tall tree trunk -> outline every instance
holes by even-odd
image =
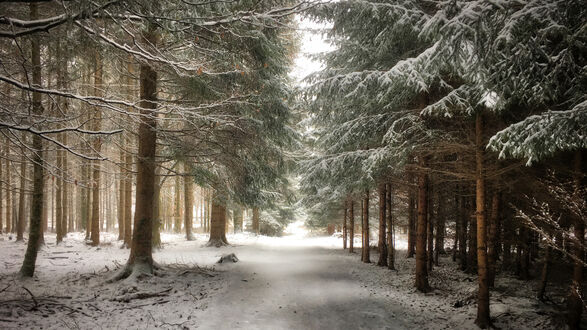
[[[428,211],[428,174],[422,171],[418,175],[418,210],[417,229],[416,252],[416,278],[415,285],[418,291],[423,292],[429,292],[431,288],[430,288],[428,280],[427,257],[426,247],[427,243]],[[421,157],[419,162],[420,167],[425,168],[427,165],[425,160]]]
[[[434,197],[434,186],[430,182],[433,180],[430,180],[428,187],[428,210],[427,233],[427,267],[429,274],[433,270],[434,252],[434,223],[436,220],[434,210],[434,204],[435,206]]]
[[[349,200],[349,227],[350,225],[349,234],[349,253],[354,253],[354,235],[355,235],[354,231],[355,227],[354,216],[354,202],[351,198],[351,200]]]
[[[21,157],[20,174],[20,187],[19,196],[18,213],[17,232],[17,236],[16,240],[19,241],[25,240],[23,236],[25,227],[25,201],[26,179],[27,175],[26,170],[26,158],[24,155]]]
[[[580,329],[581,315],[584,307],[582,286],[583,276],[583,263],[585,259],[585,253],[584,249],[585,239],[585,220],[573,215],[573,220],[574,240],[572,248],[576,259],[574,263],[572,280],[567,300],[567,304],[568,314],[567,323],[571,329]],[[586,198],[582,194],[581,188],[583,187],[584,182],[583,170],[582,151],[575,151],[573,164],[575,187],[575,194],[578,196],[573,196],[578,200],[583,200]]]
[[[455,216],[455,234],[453,243],[452,254],[452,262],[456,262],[459,251],[460,241],[462,229],[461,226],[461,221],[458,215],[459,215],[459,198],[456,192],[454,190],[453,192],[454,195],[453,208],[452,212]]]
[[[551,246],[547,245],[545,247],[545,251],[543,268],[541,274],[541,278],[537,295],[537,297],[540,301],[544,301],[545,299],[545,294],[548,280],[548,276],[550,272],[551,256],[552,251],[551,250]]]
[[[141,274],[153,274],[152,241],[153,213],[156,159],[157,122],[155,113],[157,97],[157,73],[148,63],[141,63],[140,68],[140,97],[141,117],[138,130],[138,146],[137,169],[136,201],[133,234],[130,255],[126,266],[114,279],[124,278],[128,276],[136,277]],[[148,31],[143,31],[142,40],[143,45],[156,45],[158,38],[153,26],[150,26]]]
[[[44,181],[43,158],[42,156],[43,142],[41,135],[34,134],[32,146],[34,151],[33,158],[33,193],[31,207],[31,213],[29,231],[29,239],[25,256],[20,272],[21,277],[32,277],[34,273],[41,234],[41,227],[43,203]],[[33,74],[32,81],[35,86],[41,86],[40,44],[38,35],[31,36],[31,52],[32,56],[31,61],[33,66],[32,70]],[[43,113],[41,94],[37,92],[33,92],[33,103],[32,107],[34,115],[39,116]],[[37,5],[31,2],[30,7],[30,17],[33,21],[38,19]]]
[[[209,246],[213,246],[218,247],[223,246],[228,244],[226,237],[226,208],[218,198],[214,198],[212,204],[212,214],[210,228],[210,238],[207,244]]]
[[[362,261],[365,263],[370,263],[370,249],[369,216],[369,190],[365,189],[365,195],[363,199],[362,216],[362,226],[364,241],[363,239],[362,254]]]
[[[391,184],[386,184],[386,195],[385,199],[387,215],[386,213],[387,240],[387,264],[389,269],[395,270],[395,251],[394,230],[394,226],[392,210],[392,195]]]
[[[436,216],[435,229],[435,236],[434,259],[434,264],[439,267],[439,259],[441,254],[447,254],[444,247],[445,235],[445,212],[446,202],[443,191],[437,190]]]
[[[468,266],[467,265],[468,258],[467,257],[467,244],[468,224],[469,222],[467,214],[466,204],[466,200],[464,195],[464,191],[462,186],[460,186],[459,189],[460,196],[458,198],[458,208],[459,206],[458,220],[460,223],[459,251],[459,262],[461,271],[466,271]]]
[[[178,233],[181,232],[181,177],[176,175],[175,180],[175,212],[174,216],[175,220],[174,227],[174,232]]]
[[[59,177],[55,180],[53,180],[55,183],[55,214],[56,220],[55,218],[56,228],[56,244],[62,243],[63,235],[63,230],[62,228],[63,222],[62,193],[62,181]],[[56,164],[57,168],[62,169],[62,151],[58,149],[56,157]]]
[[[477,231],[477,249],[478,271],[478,281],[479,287],[477,309],[477,316],[475,323],[481,328],[487,328],[490,324],[489,294],[488,275],[487,245],[486,241],[487,233],[485,202],[485,194],[484,159],[483,126],[482,115],[477,113],[476,120],[476,209]]]
[[[240,206],[236,206],[234,210],[234,233],[242,232],[243,230],[243,210]]]
[[[254,207],[253,209],[252,222],[252,228],[253,232],[255,235],[259,235],[260,226],[259,222],[260,222],[259,210],[258,207]]]
[[[98,160],[94,160],[93,163],[92,186],[92,208],[91,231],[91,237],[92,245],[95,246],[99,245],[100,241],[100,190],[101,186],[100,173],[100,164]],[[94,80],[94,94],[98,97],[102,97],[103,80],[103,67],[101,55],[99,51],[96,51],[95,55]],[[101,128],[101,110],[99,109],[95,110],[94,124],[94,130],[98,132]],[[101,139],[99,137],[94,140],[94,151],[99,154],[101,151]]]
[[[125,158],[124,151],[121,147],[120,152],[119,160],[120,164],[119,184],[118,189],[119,187],[118,211],[118,240],[123,240],[125,231],[125,221],[124,217],[125,213],[125,181],[124,176],[125,176],[123,168],[125,163]]]
[[[7,156],[2,152],[2,147],[0,144],[0,234],[3,233],[4,228],[3,221],[4,223],[3,218],[4,214],[3,213],[2,206],[3,201],[2,194],[4,188],[3,186],[4,178],[3,176],[2,159]],[[8,162],[8,160],[5,161]]]
[[[469,225],[469,239],[467,267],[467,272],[473,274],[477,274],[477,222],[476,217],[472,217],[469,212],[468,208],[466,214],[469,219],[470,224]],[[471,206],[471,203],[467,203],[467,206]]]
[[[162,225],[161,216],[161,194],[162,182],[159,176],[160,167],[156,167],[155,172],[155,178],[153,202],[153,213],[152,217],[153,221],[152,230],[152,244],[153,248],[161,248],[161,238],[160,233]]]
[[[347,218],[348,212],[347,205],[347,201],[345,200],[343,204],[344,211],[343,220],[342,232],[343,240],[343,249],[346,250],[347,246]]]
[[[407,258],[413,258],[415,254],[416,240],[416,221],[414,212],[415,208],[415,195],[413,190],[410,186],[408,189],[408,249],[406,254]],[[410,178],[410,185],[412,181]]]
[[[133,174],[132,170],[133,168],[133,159],[131,153],[126,153],[126,164],[124,184],[125,203],[124,216],[125,221],[124,228],[124,241],[123,245],[127,248],[130,248],[132,244],[132,234],[133,230],[132,225],[133,220],[132,209],[132,196]]]
[[[378,246],[379,258],[377,264],[379,266],[387,266],[387,241],[386,237],[387,231],[386,229],[387,225],[387,221],[386,217],[387,213],[386,208],[387,205],[386,200],[387,195],[386,184],[381,184],[378,189],[379,197],[379,225]]]
[[[194,184],[192,176],[185,176],[184,179],[184,223],[186,234],[186,239],[189,241],[194,239],[192,234],[193,220],[193,188]],[[185,171],[189,174],[189,166],[186,164],[184,164]]]
[[[7,137],[6,142],[6,152],[5,150],[6,156],[5,166],[6,184],[6,225],[6,233],[11,233],[13,228],[12,227],[12,218],[13,220],[12,211],[12,193],[11,174],[11,170],[10,166],[11,162],[9,157],[10,153],[10,147],[9,140]]]
[[[500,199],[499,192],[500,191],[494,190],[492,195],[491,206],[491,214],[489,219],[487,241],[487,256],[488,268],[487,267],[488,275],[488,285],[491,289],[494,287],[496,270],[497,252],[496,246],[498,238],[498,233],[499,211],[500,208],[499,203]]]

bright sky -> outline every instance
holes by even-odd
[[[296,16],[296,20],[300,29],[301,37],[302,35],[300,52],[295,60],[295,65],[290,75],[296,79],[299,82],[305,77],[310,74],[321,69],[322,67],[321,62],[310,60],[309,55],[315,54],[327,51],[333,48],[326,42],[320,30],[329,27],[326,25],[317,23],[313,21]]]

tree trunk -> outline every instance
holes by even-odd
[[[190,241],[194,239],[192,232],[193,222],[193,193],[194,179],[190,176],[185,176],[184,179],[184,223],[186,235],[186,240]],[[186,164],[184,165],[185,171],[189,173],[189,166]]]
[[[584,219],[574,216],[573,222],[574,234],[575,238],[573,244],[573,251],[576,259],[574,263],[572,281],[567,299],[567,304],[568,314],[567,323],[571,329],[580,329],[581,316],[584,306],[582,293],[583,269],[583,262],[585,258],[584,243],[585,245],[585,230]],[[586,198],[582,194],[581,188],[584,184],[582,158],[583,156],[581,151],[576,151],[574,155],[573,165],[575,185],[576,200],[583,200]]]
[[[24,155],[21,157],[20,174],[20,185],[19,198],[18,213],[17,232],[17,236],[16,241],[23,241],[25,237],[23,237],[25,226],[25,199],[26,179],[27,175],[26,170],[26,159]]]
[[[344,203],[344,207],[343,224],[342,228],[343,242],[343,249],[346,250],[347,246],[347,219],[348,211],[347,206],[347,202],[345,199]]]
[[[140,68],[140,100],[141,114],[138,131],[137,183],[136,190],[136,201],[133,234],[130,255],[126,267],[113,279],[119,279],[131,276],[135,278],[142,274],[153,274],[152,241],[153,211],[155,182],[157,126],[156,115],[153,111],[156,107],[157,93],[157,73],[148,63],[141,63]],[[157,45],[157,36],[152,25],[148,31],[144,31],[142,43],[146,45]]]
[[[378,246],[379,258],[377,264],[379,266],[387,266],[387,244],[386,233],[387,221],[386,217],[387,213],[386,208],[387,205],[386,200],[387,195],[386,184],[380,184],[378,191],[379,195],[379,225]]]
[[[435,206],[434,197],[434,186],[430,183],[430,179],[428,187],[428,195],[427,193],[428,201],[428,210],[427,233],[427,267],[429,274],[433,270],[434,252],[434,222],[436,221],[434,211],[434,204]]]
[[[212,205],[212,214],[210,228],[210,239],[206,246],[213,246],[218,247],[223,246],[228,244],[226,237],[226,210],[225,206],[221,204],[221,201],[213,200]]]
[[[495,281],[497,254],[496,246],[498,238],[499,206],[500,197],[498,191],[494,191],[492,195],[491,210],[491,215],[489,219],[487,241],[487,255],[488,269],[487,267],[488,275],[488,286],[493,289]]]
[[[458,220],[460,223],[459,251],[459,258],[460,268],[462,271],[466,271],[468,267],[467,262],[468,261],[467,254],[467,248],[468,220],[468,216],[466,206],[466,199],[464,195],[464,191],[461,186],[459,190],[460,194],[458,198],[459,210],[458,216]]]
[[[243,209],[239,206],[237,206],[234,210],[234,233],[242,232],[243,230]]]
[[[97,246],[100,242],[100,190],[101,186],[100,173],[100,162],[94,159],[93,163],[92,186],[92,208],[91,231],[91,246]],[[102,97],[103,80],[103,67],[101,55],[97,50],[95,56],[94,79],[94,94],[98,97]],[[98,132],[101,128],[101,110],[96,108],[94,122],[94,130]],[[101,137],[95,138],[93,148],[99,155],[101,151]]]
[[[355,227],[354,216],[354,202],[352,199],[348,202],[350,203],[349,208],[349,227],[350,225],[349,234],[349,253],[354,253],[354,231]]]
[[[544,262],[541,277],[540,283],[537,295],[537,297],[540,301],[544,301],[545,299],[545,293],[547,285],[549,272],[550,272],[550,263],[551,247],[547,245],[545,248]]]
[[[124,184],[125,188],[125,201],[124,218],[125,222],[124,227],[124,245],[127,249],[131,247],[132,239],[132,231],[133,233],[132,224],[133,220],[132,211],[132,195],[133,175],[132,171],[133,167],[132,161],[133,162],[132,156],[129,152],[126,155],[126,166]]]
[[[253,209],[252,224],[252,228],[253,232],[255,235],[259,235],[260,224],[259,223],[259,211],[258,207],[254,207]]]
[[[386,195],[385,199],[387,215],[386,213],[387,240],[387,265],[390,270],[395,270],[395,251],[394,230],[394,226],[392,210],[392,197],[391,184],[386,184]]]
[[[363,199],[362,216],[362,227],[363,235],[362,258],[363,263],[370,263],[370,254],[369,219],[369,190],[365,190],[365,195]]]
[[[445,209],[446,205],[443,191],[437,191],[436,215],[435,230],[435,236],[434,259],[434,264],[439,267],[439,259],[441,254],[447,254],[444,248],[445,232]]]
[[[154,193],[153,198],[153,213],[152,217],[153,221],[152,232],[152,244],[153,248],[161,248],[161,240],[160,231],[162,226],[161,215],[161,196],[160,198],[161,190],[161,181],[159,175],[160,168],[156,166],[155,173]]]
[[[33,137],[33,142],[32,146],[34,151],[33,158],[33,191],[29,232],[29,239],[25,256],[20,272],[21,277],[32,277],[34,273],[39,244],[41,233],[41,227],[43,203],[44,183],[43,156],[42,158],[43,141],[41,135],[35,134]],[[32,70],[33,74],[32,81],[35,86],[41,86],[40,44],[38,35],[31,36],[31,52],[32,56],[31,61],[33,66]],[[43,111],[41,98],[41,94],[37,92],[33,92],[33,106],[32,104],[33,113],[37,116],[42,115]],[[35,3],[30,3],[30,17],[32,21],[38,19],[37,6]]]
[[[416,252],[416,278],[415,285],[418,291],[423,292],[429,292],[430,288],[428,280],[427,255],[426,248],[427,241],[428,213],[428,174],[424,172],[420,172],[418,175],[418,208],[417,229]],[[421,156],[419,167],[426,168],[426,161]]]
[[[176,175],[175,180],[175,212],[174,216],[175,220],[174,227],[174,232],[178,233],[181,232],[181,177]]]
[[[10,164],[11,162],[9,158],[10,150],[10,146],[8,138],[6,140],[6,152],[5,150],[6,156],[5,166],[6,184],[6,225],[6,233],[11,233],[12,229],[12,194],[11,173]]]
[[[124,240],[125,232],[125,217],[124,219],[125,213],[125,180],[124,176],[125,176],[124,170],[125,158],[124,151],[121,147],[120,154],[120,173],[119,184],[118,217],[118,240]]]
[[[61,241],[62,243],[63,233],[62,226],[63,222],[62,195],[62,181],[59,177],[55,180],[52,181],[55,182],[55,214],[56,220],[55,218],[56,228],[56,242],[57,246]],[[62,169],[62,162],[61,160],[62,156],[62,152],[58,149],[56,157],[56,164],[57,168]]]
[[[483,124],[481,114],[477,114],[476,119],[476,209],[477,231],[477,249],[478,271],[478,282],[479,286],[477,310],[477,316],[475,323],[481,328],[486,328],[491,324],[490,316],[489,301],[488,268],[486,234],[487,227],[486,222],[485,197],[485,183],[483,157],[484,144],[483,141]]]
[[[408,249],[406,254],[407,258],[413,258],[415,254],[416,240],[416,226],[415,211],[414,213],[415,207],[415,198],[413,189],[410,187],[408,190]],[[410,184],[412,181],[410,179]]]

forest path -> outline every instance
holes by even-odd
[[[234,264],[221,264],[216,268],[227,271],[227,284],[225,291],[215,296],[199,319],[199,329],[407,329],[406,322],[396,317],[401,314],[400,308],[385,302],[381,296],[376,295],[353,277],[353,269],[364,266],[358,260],[358,255],[351,259],[340,251],[311,245],[311,240],[298,237],[285,237],[283,246],[254,244],[229,248],[230,252],[235,252],[241,261]]]

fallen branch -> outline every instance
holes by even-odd
[[[29,289],[23,286],[22,287],[23,289],[28,292],[32,299],[34,303],[34,305],[32,309],[36,309],[38,306],[38,302],[35,297]]]
[[[155,297],[167,296],[168,294],[172,289],[173,288],[168,288],[168,289],[158,292],[140,292],[129,294],[125,294],[125,295],[113,298],[111,301],[126,302],[130,302],[131,300],[146,299],[150,298]]]

